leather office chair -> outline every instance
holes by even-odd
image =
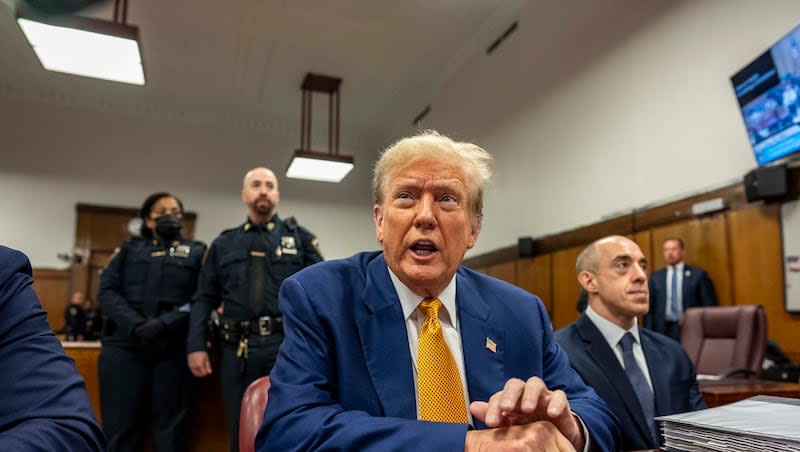
[[[239,442],[240,452],[254,452],[254,442],[258,431],[262,423],[264,414],[268,399],[268,390],[270,386],[270,380],[268,376],[264,376],[259,378],[250,384],[246,390],[243,397],[240,409]]]
[[[712,375],[729,373],[733,369],[747,369],[739,373],[748,374],[756,377],[760,376],[767,342],[767,322],[763,307],[759,305],[739,305],[737,306],[689,308],[684,313],[681,342],[695,366],[698,374],[707,374]]]

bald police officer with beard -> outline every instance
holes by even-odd
[[[280,197],[277,178],[270,169],[259,167],[251,170],[244,177],[241,198],[249,210],[247,221],[241,225],[223,232],[212,244],[202,270],[193,300],[187,350],[189,367],[196,377],[204,377],[212,372],[207,350],[209,314],[223,305],[220,323],[221,363],[221,385],[231,441],[231,451],[237,451],[240,403],[246,387],[254,380],[269,373],[275,361],[283,338],[282,317],[278,308],[277,295],[280,285],[284,279],[303,268],[323,260],[318,248],[316,237],[292,218],[282,219],[276,214]]]

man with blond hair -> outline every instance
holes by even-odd
[[[268,408],[256,444],[257,450],[502,450],[511,446],[530,450],[617,450],[618,427],[604,402],[580,380],[553,339],[546,312],[539,299],[523,290],[460,266],[466,251],[475,245],[481,227],[484,183],[491,177],[492,156],[474,144],[458,143],[433,131],[399,141],[384,151],[376,165],[373,180],[373,218],[381,252],[359,253],[348,259],[326,262],[300,272],[284,281],[279,297],[284,318],[285,340],[272,374]]]

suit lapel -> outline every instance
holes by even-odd
[[[644,421],[644,414],[633,387],[617,357],[603,335],[584,313],[575,323],[576,327],[581,338],[586,344],[586,350],[587,354],[603,372],[608,380],[607,385],[618,393],[630,415],[635,422],[641,434],[646,438],[651,438],[650,428]]]
[[[386,416],[416,419],[416,397],[409,397],[408,394],[416,394],[413,378],[412,362],[408,342],[407,332],[401,306],[391,281],[383,255],[380,255],[367,265],[367,279],[362,301],[366,305],[366,309],[361,311],[357,321],[362,350],[368,370]]]
[[[681,301],[683,305],[684,311],[687,307],[687,302],[686,304],[688,290],[690,285],[690,280],[691,276],[694,272],[691,271],[691,267],[685,264],[684,265],[682,278],[681,297]]]
[[[660,415],[668,412],[670,397],[669,392],[670,384],[669,377],[665,373],[655,371],[659,368],[663,368],[663,364],[670,358],[666,356],[662,356],[658,348],[654,346],[649,337],[640,331],[640,338],[648,368],[649,375],[652,383],[655,402],[655,412],[656,416]]]
[[[468,278],[463,272],[459,272],[456,281],[456,302],[459,318],[459,323],[466,375],[468,396],[470,401],[488,401],[490,396],[500,389],[505,382],[503,355],[506,344],[503,329],[493,322],[491,316],[491,308],[470,283]],[[485,425],[476,419],[473,419],[476,428],[485,428]]]

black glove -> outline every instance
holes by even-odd
[[[141,341],[142,343],[147,344],[160,335],[166,328],[164,322],[157,318],[153,318],[139,325],[135,328],[134,333]]]

